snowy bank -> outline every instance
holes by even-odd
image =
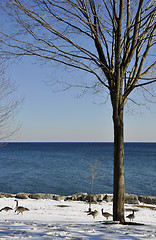
[[[19,205],[27,208],[31,211],[24,211],[23,214],[15,212],[15,198],[4,198],[0,198],[0,209],[1,209],[7,206],[14,209],[7,212],[3,209],[0,213],[0,240],[7,239],[7,240],[18,239],[30,239],[41,240],[52,239],[81,240],[91,240],[130,239],[134,240],[141,239],[156,239],[156,205],[145,205],[143,204],[139,205],[125,204],[125,216],[129,215],[134,208],[135,214],[134,225],[122,225],[117,223],[113,223],[112,219],[106,220],[102,215],[101,211],[102,207],[106,211],[112,213],[112,202],[106,202],[104,201],[96,204],[92,204],[92,210],[96,210],[99,211],[99,215],[95,218],[87,214],[88,207],[88,203],[80,201],[56,201],[52,199],[18,199]],[[135,225],[135,223],[139,223],[141,225]],[[131,220],[126,218],[127,222]]]

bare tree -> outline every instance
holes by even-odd
[[[123,144],[124,140],[124,122],[123,118],[125,105],[132,91],[139,88],[145,92],[152,96],[147,86],[155,83],[156,79],[154,73],[156,64],[154,52],[156,23],[155,18],[156,11],[155,0],[120,0],[56,0],[34,0],[30,1],[24,0],[5,0],[0,4],[4,10],[5,14],[8,13],[8,17],[16,24],[16,28],[1,29],[1,54],[7,58],[18,56],[30,55],[38,57],[48,61],[52,61],[87,72],[96,78],[94,83],[89,76],[84,84],[88,88],[93,87],[108,92],[111,100],[114,129],[114,190],[113,219],[124,223],[124,148]],[[70,81],[67,86],[72,84]]]
[[[21,100],[17,99],[16,94],[16,90],[15,83],[11,81],[6,77],[3,69],[1,69],[0,74],[0,141],[1,143],[8,140],[8,139],[18,131],[19,127],[19,125],[18,125],[14,122],[16,114],[19,109],[20,104],[22,103],[22,98]]]
[[[97,158],[94,163],[95,164],[89,163],[90,172],[91,173],[87,175],[89,176],[87,176],[91,182],[91,188],[89,198],[89,207],[88,212],[91,212],[92,196],[94,195],[92,195],[93,191],[93,186],[94,180],[100,178],[104,177],[105,176],[100,174],[100,171],[97,167],[97,165],[99,162]]]
[[[93,185],[94,180],[96,173],[96,169],[97,161],[95,161],[94,165],[90,164],[91,174],[91,188],[89,200],[89,210],[87,211],[91,212],[91,205],[92,199]]]

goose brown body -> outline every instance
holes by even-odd
[[[3,208],[0,210],[0,213],[2,211],[6,211],[7,212],[11,210],[14,210],[10,207],[7,206]]]
[[[94,219],[98,214],[99,216],[99,212],[96,210],[90,212],[86,215],[92,215]]]
[[[25,207],[21,206],[18,206],[18,202],[19,201],[15,200],[16,202],[16,206],[15,213],[16,211],[18,215],[20,212],[22,215],[24,211],[29,211],[29,209]]]
[[[104,212],[103,209],[101,209],[102,213],[103,216],[108,220],[109,217],[113,217],[113,215],[108,212]]]
[[[131,222],[132,219],[133,221],[135,217],[134,210],[133,213],[128,215],[128,216],[125,217],[128,218],[129,218]]]

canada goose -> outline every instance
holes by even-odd
[[[99,216],[99,212],[96,210],[90,212],[86,215],[92,215],[94,219],[98,214]]]
[[[107,212],[104,212],[103,209],[101,209],[102,213],[103,216],[108,220],[109,217],[113,217],[113,215]]]
[[[14,210],[10,207],[7,206],[3,208],[0,210],[0,213],[2,211],[6,211],[7,212],[11,210]]]
[[[29,209],[22,206],[18,206],[18,201],[16,200],[15,199],[16,203],[16,208],[15,212],[19,212],[17,214],[21,213],[22,215],[24,211],[29,211]]]
[[[128,215],[128,216],[125,217],[128,218],[131,220],[129,221],[134,220],[135,216],[134,211],[133,209],[133,213]]]

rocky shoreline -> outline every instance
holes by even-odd
[[[31,199],[52,199],[58,201],[62,200],[67,201],[84,201],[88,202],[90,199],[90,194],[86,193],[77,193],[70,196],[64,196],[52,194],[38,193],[19,193],[15,194],[5,193],[0,193],[0,198],[6,197],[7,198],[11,198],[26,199],[30,198]],[[125,194],[125,203],[128,204],[138,204],[140,203],[153,204],[151,205],[156,204],[156,197],[150,196],[142,196],[144,195],[139,196],[132,194]],[[93,194],[91,197],[91,202],[96,203],[103,202],[101,201],[112,202],[113,200],[113,195],[111,194]]]

